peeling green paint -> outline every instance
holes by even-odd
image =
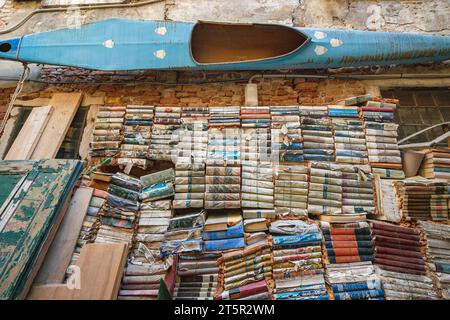
[[[6,231],[8,232],[4,232],[0,233],[0,248],[2,248],[8,245],[13,245],[17,244],[21,237],[22,238],[24,234],[24,231]]]

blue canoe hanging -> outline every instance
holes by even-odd
[[[194,23],[116,19],[110,19],[83,25],[79,28],[58,30],[26,35],[12,39],[0,41],[0,58],[25,62],[70,66],[101,70],[175,69],[180,70],[252,70],[307,69],[349,67],[436,62],[450,59],[450,37],[399,33],[373,32],[349,30],[299,28],[278,25],[260,24]]]

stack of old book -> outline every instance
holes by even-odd
[[[278,300],[328,300],[328,295],[325,287],[323,263],[321,248],[322,236],[317,225],[299,220],[278,220],[270,224],[270,232],[273,236],[273,278],[275,283],[273,291],[274,298]]]
[[[432,220],[440,221],[441,220],[448,220],[448,201],[449,197],[448,188],[448,181],[443,179],[426,179],[418,176],[416,177],[408,178],[394,183],[398,200],[403,217],[407,219]]]
[[[272,154],[271,138],[271,134],[270,129],[266,128],[242,128],[241,151],[241,156],[242,160],[268,162],[272,160],[271,154]]]
[[[273,208],[273,182],[272,173],[271,150],[271,140],[270,129],[265,128],[247,129],[243,129],[241,148],[242,177],[241,198],[241,206],[247,208]]]
[[[329,263],[333,264],[338,263],[349,263],[356,262],[373,261],[374,257],[373,241],[372,240],[370,227],[367,222],[350,223],[342,224],[332,224],[322,221],[321,226],[326,250]]]
[[[213,128],[209,130],[208,149],[206,167],[206,182],[205,205],[205,209],[216,209],[237,208],[241,208],[240,197],[241,169],[240,145],[241,141],[240,128],[225,128],[221,130]]]
[[[375,259],[374,264],[385,270],[389,271],[422,275],[426,275],[426,265],[421,250],[422,246],[420,242],[420,237],[418,231],[412,228],[403,227],[381,222],[372,222],[372,234],[375,244]]]
[[[146,169],[149,164],[147,159],[148,147],[150,143],[151,133],[151,129],[153,124],[154,108],[153,106],[139,105],[128,105],[126,109],[124,125],[124,138],[118,160],[118,164],[126,165],[130,163],[141,168]]]
[[[209,109],[206,107],[184,107],[182,110],[182,118],[181,118],[183,126],[179,135],[180,141],[177,146],[177,157],[175,163],[189,163],[193,162],[198,163],[204,163],[206,158],[208,134],[208,125]]]
[[[181,127],[181,107],[156,107],[155,110],[154,124],[152,130],[151,142],[148,155],[148,158],[152,160],[160,160],[171,161],[175,156],[175,148],[179,141],[179,130]]]
[[[307,210],[308,202],[308,175],[309,171],[307,166],[301,165],[290,166],[280,165],[275,168],[275,207],[277,215],[288,215],[306,217],[308,212]]]
[[[183,107],[181,116],[183,124],[185,129],[193,131],[207,131],[208,127],[208,120],[210,116],[208,107]]]
[[[368,164],[368,156],[363,125],[361,120],[357,119],[345,119],[333,118],[334,137],[336,156],[336,162],[340,163],[359,164]]]
[[[390,102],[383,102],[383,100],[387,101],[391,99],[380,99],[380,101],[374,101],[370,100],[365,102],[363,107],[361,105],[361,115],[363,120],[370,121],[384,122],[384,121],[388,122],[392,122],[394,119],[394,110],[397,106],[399,100],[393,100]]]
[[[120,172],[113,175],[108,190],[108,194],[106,202],[102,208],[100,213],[101,217],[101,225],[98,231],[95,242],[105,243],[118,242],[126,242],[131,246],[134,230],[134,225],[139,208],[139,198],[141,187],[139,179],[134,178]]]
[[[401,169],[402,167],[400,151],[397,142],[398,132],[397,134],[398,124],[392,123],[384,123],[368,121],[364,121],[364,125],[366,137],[366,145],[367,143],[369,161],[372,166],[389,169]]]
[[[166,278],[173,262],[171,257],[162,257],[160,254],[160,248],[165,240],[165,234],[169,226],[169,222],[173,215],[171,201],[165,198],[173,196],[173,189],[161,187],[162,184],[169,184],[174,180],[173,169],[169,169],[140,177],[140,183],[143,188],[139,198],[144,201],[140,204],[139,216],[133,249],[131,254],[131,258],[126,267],[123,282],[118,296],[122,299],[157,299],[160,280]]]
[[[204,208],[205,177],[205,163],[196,161],[190,162],[179,161],[175,164],[175,195],[173,203],[174,208]]]
[[[152,256],[146,256],[145,261],[138,263],[133,263],[133,260],[129,261],[125,268],[123,277],[118,296],[118,300],[157,300],[161,280],[164,280],[168,287],[172,287],[174,278],[173,263],[173,258],[171,257],[159,261],[153,260]]]
[[[101,106],[94,125],[93,136],[93,140],[90,144],[89,156],[90,156],[93,162],[95,157],[101,161],[102,158],[114,156],[118,153],[120,145],[122,141],[122,129],[126,107],[122,106]]]
[[[271,246],[268,241],[264,241],[253,244],[239,250],[234,250],[224,253],[220,261],[220,268],[221,272],[219,277],[220,289],[215,299],[235,299],[258,300],[270,299],[270,294],[269,283],[272,276],[272,265]]]
[[[450,181],[450,148],[433,148],[425,151],[425,155],[420,167],[419,174],[424,177],[433,179],[434,178],[447,179],[445,180]]]
[[[372,175],[370,166],[366,165],[359,165],[355,166],[351,165],[341,165],[342,177],[342,213],[350,215],[359,215],[363,216],[366,214],[375,214],[374,192],[372,184]]]
[[[223,128],[224,127],[240,127],[241,122],[240,117],[240,106],[235,106],[233,107],[210,107],[209,112],[210,112],[209,127]]]
[[[380,280],[375,271],[374,267],[371,262],[367,261],[367,262],[332,264],[326,266],[326,281],[331,287],[333,294],[335,300],[384,300],[384,294]]]
[[[267,161],[263,162],[257,161],[242,161],[242,175],[241,198],[241,203],[243,208],[264,208],[269,209],[274,207],[274,192],[272,167],[272,163]]]
[[[333,132],[332,122],[330,118],[322,118],[318,119],[309,117],[301,117],[301,123],[304,145],[304,159],[312,161],[334,161],[335,159]]]
[[[134,245],[133,252],[134,260],[139,263],[144,259],[150,255],[153,256],[156,261],[160,260],[159,255],[161,246],[165,238],[165,234],[168,228],[169,222],[173,215],[171,200],[163,199],[165,200],[159,200],[144,202],[140,204],[139,219],[137,227],[137,233],[135,237],[136,241]]]
[[[243,128],[270,128],[270,118],[271,120],[270,111],[270,107],[256,106],[244,106],[240,108],[241,114],[241,124]]]
[[[298,106],[270,106],[271,120],[272,148],[275,160],[283,162],[304,162],[303,151],[303,144],[302,131],[300,128],[300,118],[298,113],[299,111]]]
[[[156,300],[160,284],[160,280],[167,277],[169,269],[172,265],[172,257],[162,259],[159,254],[159,247],[164,239],[164,233],[167,228],[167,221],[171,218],[170,200],[158,200],[160,201],[148,202],[141,204],[140,214],[135,241],[131,255],[124,272],[124,275],[119,293],[119,300]]]
[[[214,253],[206,253],[204,254],[183,254],[178,256],[177,269],[177,276],[173,296],[174,300],[213,300],[217,290],[219,269],[219,259],[222,254]]]
[[[244,226],[240,212],[230,212],[228,213],[209,213],[205,223],[203,234],[204,246],[204,252],[218,252],[245,247],[244,232]]]
[[[373,172],[378,174],[383,178],[388,177],[393,175],[392,171],[402,171],[401,157],[397,142],[397,131],[398,125],[392,122],[394,118],[393,114],[395,106],[391,107],[385,106],[385,103],[368,101],[365,106],[361,107],[360,117],[363,121],[366,137],[366,143],[368,151],[369,162],[373,168],[377,168],[377,172]],[[400,173],[395,174],[400,176]]]
[[[75,249],[72,256],[70,265],[76,265],[81,249],[86,243],[94,242],[96,237],[97,231],[100,226],[100,212],[107,199],[108,193],[104,191],[98,189],[94,189],[86,214],[84,218],[80,232]]]
[[[175,183],[175,198],[173,204],[174,208],[204,208],[205,178],[205,166],[207,150],[208,134],[208,125],[209,109],[206,107],[184,107],[182,110],[182,116],[183,130],[179,133],[180,141],[177,146],[177,155],[175,163],[176,176]]]
[[[162,256],[169,256],[175,254],[189,253],[190,254],[199,254],[203,252],[203,243],[202,234],[205,221],[205,210],[202,210],[191,213],[177,215],[175,218],[170,219],[167,231],[164,236],[165,240],[160,249]]]
[[[441,224],[421,221],[420,224],[426,239],[427,257],[432,270],[435,274],[438,280],[438,286],[442,293],[442,297],[445,299],[450,299],[450,225]]]
[[[312,162],[310,170],[310,180],[308,196],[308,213],[319,216],[326,215],[338,215],[342,213],[342,194],[343,174],[340,170],[340,166],[332,163],[322,162]]]
[[[385,294],[386,300],[434,300],[438,298],[436,291],[433,285],[432,279],[428,276],[424,275],[418,275],[409,273],[388,271],[377,266],[376,268],[376,272],[381,281]]]

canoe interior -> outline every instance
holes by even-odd
[[[288,54],[294,51],[304,44],[308,38],[297,30],[288,27],[276,25],[239,25],[206,23],[197,23],[192,32],[191,43],[192,58],[198,63],[203,64],[228,63],[242,62],[249,61],[274,58]]]

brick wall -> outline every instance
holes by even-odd
[[[9,102],[10,101],[10,97],[14,91],[14,88],[0,88],[0,121],[2,121],[5,115],[6,110]]]
[[[50,97],[52,92],[71,91],[83,91],[92,95],[105,95],[105,105],[148,104],[162,106],[228,106],[243,105],[245,100],[244,91],[246,83],[223,83],[169,86],[150,84],[135,84],[131,85],[111,84],[102,84],[98,85],[92,84],[81,84],[49,85],[37,92],[22,94],[19,98],[26,99],[31,99],[39,97]],[[257,81],[260,105],[268,106],[273,105],[324,105],[329,104],[336,100],[349,96],[363,94],[365,90],[361,82],[355,81],[321,80],[309,80],[297,79],[293,80],[266,79]]]

